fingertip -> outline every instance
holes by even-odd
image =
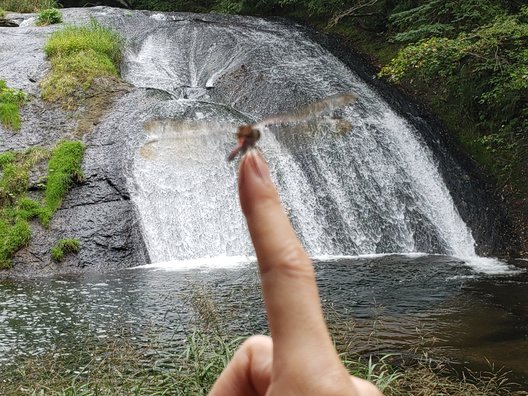
[[[244,213],[248,218],[257,206],[271,199],[279,204],[278,194],[270,176],[269,168],[266,162],[260,154],[255,150],[250,150],[244,156],[241,161],[239,171],[239,191],[241,206]]]

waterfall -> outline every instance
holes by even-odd
[[[352,92],[359,96],[356,102],[303,121],[281,123],[263,128],[259,145],[270,166],[273,180],[277,183],[284,206],[305,247],[311,255],[347,255],[418,252],[447,254],[466,257],[475,255],[473,236],[458,212],[438,170],[433,155],[414,127],[387,105],[381,97],[333,55],[306,37],[299,27],[280,22],[249,18],[210,15],[156,14],[141,13],[126,21],[128,42],[122,76],[134,86],[165,91],[145,128],[145,140],[134,160],[134,190],[131,196],[139,210],[148,247],[153,261],[182,260],[206,257],[252,255],[252,249],[243,217],[238,206],[236,163],[228,163],[225,158],[235,143],[234,133],[239,124],[256,122],[270,115],[289,112],[336,94]]]

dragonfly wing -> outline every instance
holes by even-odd
[[[343,94],[338,94],[330,96],[318,101],[307,104],[308,105],[301,106],[290,113],[275,115],[266,118],[254,125],[258,129],[268,125],[303,122],[345,106],[357,100],[357,95],[350,93],[345,93]]]

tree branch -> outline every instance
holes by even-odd
[[[358,11],[364,8],[372,6],[379,2],[381,0],[366,0],[358,4],[349,8],[343,12],[334,16],[328,23],[328,27],[333,27],[338,24],[341,19],[345,17],[352,17],[367,16],[374,15],[377,13],[363,14],[357,14],[357,10]]]

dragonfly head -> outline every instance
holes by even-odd
[[[237,138],[239,143],[246,149],[255,146],[256,142],[260,139],[260,130],[251,125],[247,124],[239,127],[237,131]]]
[[[237,131],[237,139],[238,143],[236,148],[232,151],[228,158],[229,162],[230,161],[235,158],[240,151],[243,155],[249,148],[255,147],[256,143],[260,138],[260,130],[251,125],[247,124],[239,127]]]

